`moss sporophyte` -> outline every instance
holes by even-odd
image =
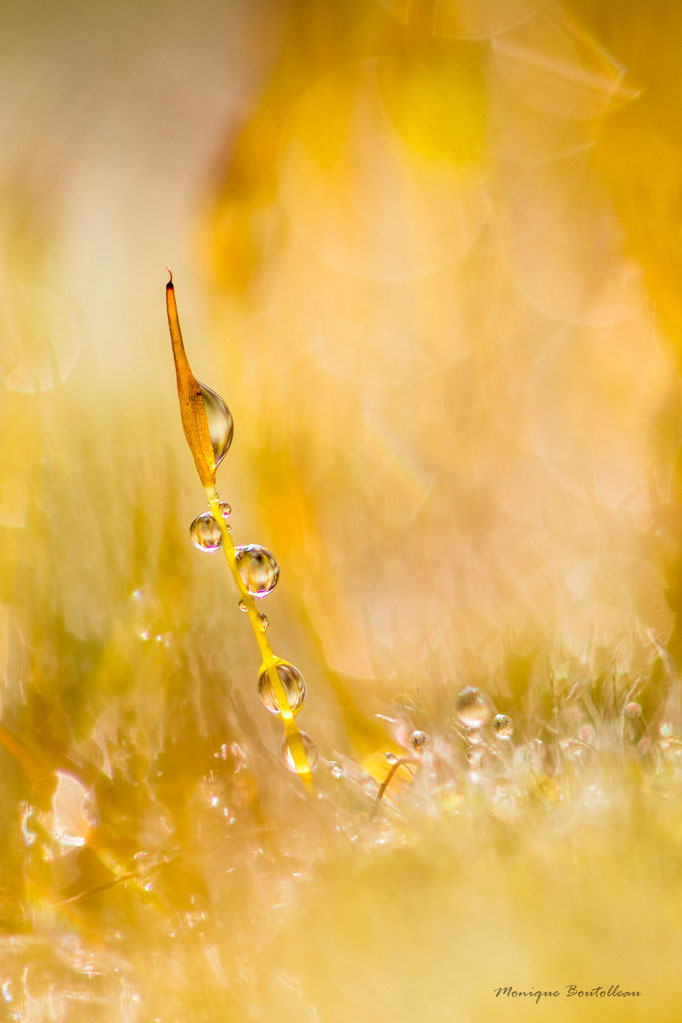
[[[221,397],[197,380],[192,373],[185,350],[178,315],[172,273],[166,287],[166,303],[183,429],[207,498],[209,511],[198,516],[189,528],[192,541],[199,550],[214,551],[221,545],[239,594],[239,607],[247,613],[261,656],[258,684],[259,695],[266,708],[280,718],[284,727],[283,755],[286,766],[299,777],[308,791],[313,792],[312,772],[317,763],[317,752],[311,738],[297,727],[295,716],[302,707],[306,693],[305,681],[297,668],[275,655],[266,634],[268,620],[256,602],[273,590],[279,575],[279,568],[273,554],[258,545],[235,546],[226,520],[230,513],[229,504],[221,502],[216,487],[216,470],[229,449],[233,435],[233,421],[230,411]]]

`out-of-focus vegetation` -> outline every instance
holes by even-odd
[[[682,8],[675,2],[623,0],[280,0],[93,6],[2,4],[0,140],[0,1020],[53,1021],[394,1020],[571,1019],[672,1020],[679,1014],[680,692],[680,224]],[[280,761],[281,730],[263,713],[256,689],[259,661],[222,563],[191,548],[186,530],[204,501],[181,434],[163,306],[166,262],[182,282],[183,324],[196,375],[229,401],[236,437],[218,477],[237,543],[259,542],[277,554],[282,580],[265,603],[274,648],[301,668],[307,682],[306,725],[319,750],[318,798],[308,799]],[[454,706],[459,690],[473,684],[513,721],[512,737],[469,725]],[[556,989],[571,984],[642,991],[638,999],[495,999],[495,987]],[[405,759],[377,804],[377,793],[397,757]]]

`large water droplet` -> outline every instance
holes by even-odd
[[[222,539],[218,525],[210,513],[206,512],[196,517],[190,526],[190,539],[197,549],[208,551],[213,551],[222,545]],[[220,502],[220,511],[226,523],[231,511],[230,505],[225,502]],[[231,526],[227,525],[228,532]]]
[[[230,412],[224,401],[219,395],[203,384],[199,383],[207,418],[210,437],[214,453],[216,466],[218,466],[229,449],[233,436],[233,420]]]
[[[511,718],[504,714],[497,714],[493,720],[492,726],[494,733],[498,739],[506,740],[511,738],[513,731],[513,722]]]
[[[300,734],[309,767],[311,771],[315,770],[319,757],[315,744],[311,737],[306,733],[301,730]],[[285,738],[282,748],[282,754],[285,765],[290,772],[297,773],[294,759],[289,746],[289,740]]]
[[[253,596],[259,598],[264,597],[272,591],[279,578],[279,567],[271,552],[258,545],[239,546],[235,550],[237,562],[241,577],[248,592]]]
[[[297,713],[303,705],[306,695],[306,687],[304,679],[300,671],[294,665],[281,659],[275,663],[278,675],[286,692],[287,700],[292,713]],[[279,714],[280,710],[272,683],[268,675],[268,670],[262,667],[258,682],[258,692],[267,710],[274,714]]]
[[[459,692],[456,702],[456,713],[461,724],[473,728],[479,728],[485,726],[491,718],[493,710],[489,696],[475,687],[469,686]]]
[[[191,542],[197,549],[210,552],[214,551],[220,547],[222,543],[222,538],[218,525],[210,513],[205,512],[196,517],[191,524],[189,531]]]

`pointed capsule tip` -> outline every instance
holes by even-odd
[[[166,268],[169,274],[169,280],[166,285],[167,289],[170,289],[174,287],[173,282],[173,276],[171,268],[167,265],[166,264]]]

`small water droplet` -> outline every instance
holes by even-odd
[[[280,680],[285,690],[290,709],[295,715],[301,708],[306,698],[306,687],[304,679],[300,671],[292,664],[279,658],[275,665]],[[258,691],[261,699],[267,710],[276,715],[281,712],[278,704],[273,685],[270,679],[266,668],[261,668],[258,683]]]
[[[485,727],[492,715],[492,706],[489,697],[482,691],[472,686],[468,686],[459,692],[456,702],[456,713],[461,723],[466,726],[476,728]]]
[[[231,513],[231,507],[226,501],[221,501],[219,505],[223,519],[224,518],[226,521]]]
[[[466,758],[469,764],[473,766],[477,766],[481,764],[485,754],[485,748],[482,746],[471,746],[466,754]]]
[[[642,713],[642,709],[640,704],[636,701],[632,701],[627,704],[625,710],[626,714],[629,718],[636,719],[640,717]]]
[[[217,550],[222,544],[222,538],[218,525],[210,513],[205,512],[196,517],[191,524],[189,529],[190,539],[193,545],[199,550],[210,552]]]
[[[334,778],[339,778],[343,776],[345,772],[342,766],[334,761],[329,761],[330,772]]]
[[[465,739],[473,746],[481,744],[483,741],[483,736],[480,729],[470,727],[465,730]]]
[[[421,752],[431,744],[430,736],[426,733],[419,730],[415,730],[410,737],[409,744],[416,752]]]
[[[204,384],[199,383],[208,422],[208,426],[211,442],[213,448],[216,466],[218,466],[229,449],[233,436],[233,420],[230,411],[222,398]]]
[[[259,545],[246,545],[235,548],[237,562],[241,577],[248,592],[254,597],[261,598],[267,595],[274,589],[279,577],[279,567],[271,552]]]
[[[259,612],[258,617],[262,631],[266,632],[269,626],[269,620],[267,616],[264,612]]]
[[[243,601],[245,600],[240,600],[238,604],[239,609],[244,613],[248,613],[248,609],[247,604]]]
[[[512,737],[514,728],[512,719],[508,715],[502,714],[497,714],[493,720],[492,725],[494,734],[498,739],[507,740]]]
[[[311,737],[306,733],[301,730],[300,735],[310,770],[314,771],[317,765],[319,757],[315,744]],[[289,746],[289,739],[285,739],[282,748],[282,754],[286,768],[293,773],[297,773],[294,759]]]
[[[389,751],[384,754],[385,758],[389,763],[393,765],[398,763],[399,758],[392,752]]]

